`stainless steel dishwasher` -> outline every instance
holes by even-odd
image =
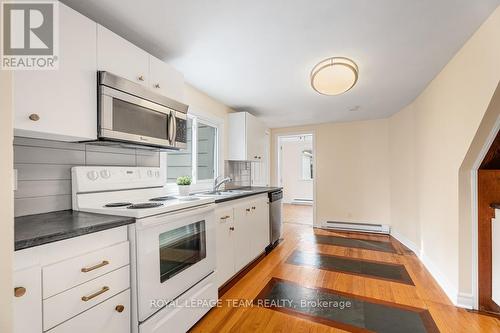
[[[270,244],[267,249],[269,251],[273,249],[278,243],[282,234],[282,206],[283,190],[278,190],[269,193],[269,197],[270,233]]]

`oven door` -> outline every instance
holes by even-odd
[[[215,270],[215,243],[214,204],[183,210],[178,213],[169,213],[138,220],[136,224],[136,242],[138,313],[140,323],[160,309],[153,304],[155,300],[160,300],[161,304],[175,299]]]
[[[174,148],[175,132],[171,126],[172,121],[171,116],[175,111],[161,105],[109,87],[100,85],[99,90],[99,138],[120,141],[165,148]]]

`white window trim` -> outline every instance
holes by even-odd
[[[217,148],[215,152],[215,159],[214,174],[216,178],[223,169],[224,162],[223,155],[224,119],[202,111],[194,106],[190,106],[189,111],[188,118],[192,119],[192,129],[196,129],[198,122],[217,128],[217,133],[215,143]],[[197,130],[193,130],[192,133],[192,172],[193,182],[191,185],[191,192],[203,191],[211,189],[213,185],[214,179],[197,180],[197,158],[198,160],[197,151]],[[165,188],[168,192],[175,193],[178,191],[176,183],[165,183]],[[167,158],[164,156],[161,160],[160,166],[167,169],[168,163]]]

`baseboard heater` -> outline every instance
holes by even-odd
[[[291,203],[291,204],[298,205],[312,205],[314,200],[310,199],[294,198]]]
[[[345,222],[331,221],[327,221],[326,228],[347,231],[351,231],[364,232],[373,233],[390,234],[390,226],[388,225],[377,224],[361,223]]]

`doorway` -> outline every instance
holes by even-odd
[[[478,278],[479,310],[496,313],[500,313],[500,132],[498,132],[492,144],[482,162],[477,173],[477,195],[478,227]]]
[[[283,199],[283,223],[303,224],[312,226],[314,223],[314,210],[315,206],[314,197],[315,166],[314,135],[311,133],[299,133],[301,134],[285,135],[279,136],[277,141],[278,157],[278,180],[279,186],[283,187],[284,196]]]

